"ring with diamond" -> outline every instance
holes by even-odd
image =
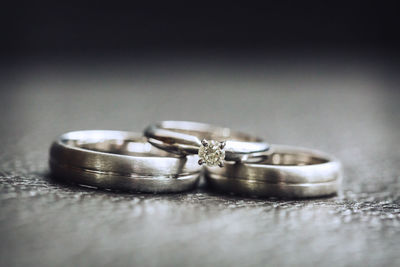
[[[260,157],[264,158],[269,148],[269,144],[265,142],[260,138],[249,135],[241,132],[233,131],[228,128],[220,127],[202,123],[182,121],[164,121],[151,125],[145,129],[144,134],[148,139],[148,142],[157,147],[166,151],[177,154],[182,155],[198,154],[199,158],[198,164],[203,165],[224,167],[224,160],[231,161],[242,162],[248,160],[254,161]]]
[[[201,168],[197,162],[197,156],[181,157],[156,148],[147,142],[146,138],[139,134],[121,131],[90,130],[70,132],[62,135],[54,141],[51,147],[49,163],[53,177],[83,185],[109,189],[126,190],[140,192],[162,193],[186,191],[193,188],[198,184]]]
[[[297,198],[318,197],[334,195],[338,192],[342,179],[342,170],[340,162],[334,157],[319,151],[295,147],[279,145],[271,145],[271,151],[267,159],[261,162],[253,163],[227,163],[224,168],[206,167],[205,172],[206,179],[209,185],[217,190],[222,191],[255,196],[270,197]]]

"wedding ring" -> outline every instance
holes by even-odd
[[[257,158],[260,153],[264,155],[269,148],[269,144],[265,143],[262,139],[241,132],[233,131],[229,128],[225,128],[202,123],[182,121],[164,121],[151,125],[145,129],[144,134],[148,139],[149,143],[159,148],[172,153],[183,155],[198,154],[200,158],[198,162],[200,165],[205,164],[208,166],[216,166],[223,167],[224,160],[231,161],[245,161],[250,158],[253,160]]]
[[[70,132],[62,135],[51,145],[49,162],[52,173],[55,177],[74,182],[79,184],[104,188],[142,192],[164,193],[169,192],[179,192],[191,189],[197,185],[201,168],[197,162],[199,157],[195,156],[181,157],[156,148],[147,142],[147,139],[139,134],[121,131],[112,131],[95,130],[91,131],[80,131]]]
[[[337,194],[342,178],[341,163],[335,158],[322,152],[303,148],[279,145],[272,145],[270,154],[266,160],[256,163],[233,163],[227,162],[224,168],[206,167],[205,175],[208,182],[212,187],[221,191],[257,196],[272,197],[295,198],[302,198],[328,196]]]

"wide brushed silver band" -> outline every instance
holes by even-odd
[[[91,131],[77,131],[64,134],[54,141],[51,147],[49,164],[54,176],[77,183],[92,186],[113,189],[146,192],[180,192],[195,187],[198,181],[201,168],[198,164],[198,156],[181,157],[153,147],[141,134],[119,131],[112,131],[95,130]]]
[[[152,145],[169,152],[184,155],[197,154],[202,143],[200,142],[204,139],[221,141],[225,141],[225,159],[229,161],[245,161],[250,157],[254,159],[258,156],[258,153],[263,153],[269,150],[269,144],[265,142],[260,138],[226,128],[203,123],[183,121],[162,121],[149,126],[144,130],[144,134]]]
[[[273,197],[296,198],[317,197],[333,195],[338,192],[342,178],[342,170],[340,162],[332,156],[319,151],[295,147],[279,145],[271,145],[270,155],[266,160],[256,163],[226,163],[224,168],[206,167],[205,175],[209,184],[213,187],[220,190],[230,192],[258,196]]]

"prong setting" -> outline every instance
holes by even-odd
[[[220,148],[223,149],[224,149],[226,145],[226,141],[222,141],[220,144]]]
[[[207,147],[208,145],[208,141],[205,139],[204,138],[201,142],[203,146]]]
[[[205,164],[208,166],[218,166],[222,167],[223,166],[223,162],[225,158],[225,152],[224,148],[226,143],[224,142],[226,141],[220,142],[213,140],[207,140],[203,139],[201,142],[201,146],[200,146],[198,154],[200,159],[198,162],[200,165]]]

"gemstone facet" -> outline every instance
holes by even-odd
[[[225,157],[225,149],[224,151],[225,142],[220,142],[212,140],[203,140],[198,153],[200,160],[199,159],[199,164],[205,163],[208,166],[217,166],[217,165],[221,166],[223,165],[223,161]]]

